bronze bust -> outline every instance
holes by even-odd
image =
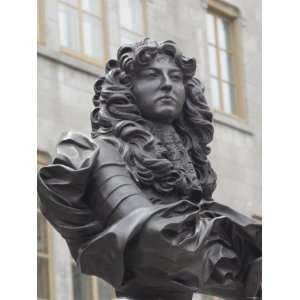
[[[146,39],[141,42],[120,47],[116,60],[108,61],[104,76],[97,80],[94,87],[95,93],[93,100],[95,107],[91,114],[92,139],[78,133],[66,133],[57,147],[57,155],[52,164],[40,170],[38,177],[38,190],[43,214],[67,242],[72,255],[84,273],[99,276],[116,288],[117,296],[136,300],[159,299],[190,300],[195,292],[233,299],[261,296],[261,225],[254,220],[214,201],[212,195],[216,185],[216,176],[207,157],[210,151],[208,145],[213,139],[212,116],[204,96],[204,88],[200,81],[194,77],[196,66],[195,59],[183,56],[173,41],[166,41],[159,43]]]

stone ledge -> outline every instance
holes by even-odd
[[[52,50],[41,45],[38,45],[37,50],[37,55],[43,57],[72,68],[79,71],[98,77],[100,75],[104,73],[104,68],[99,67],[68,55],[64,53]]]
[[[218,124],[224,125],[233,129],[237,130],[241,132],[249,135],[253,135],[253,131],[250,127],[246,120],[240,119],[237,118],[229,115],[224,114],[220,112],[214,111],[213,114],[214,118],[214,122]]]

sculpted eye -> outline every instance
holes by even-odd
[[[177,81],[181,81],[183,79],[181,74],[179,72],[178,74],[176,73],[171,75],[171,79]]]
[[[144,74],[144,78],[145,77],[150,79],[155,78],[157,77],[157,73],[153,72],[149,72],[149,73]]]

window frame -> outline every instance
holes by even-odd
[[[98,283],[97,282],[97,277],[95,276],[84,274],[84,275],[89,277],[90,285],[91,283],[92,295],[92,300],[102,300],[100,296]],[[72,257],[70,257],[71,261],[71,265],[72,279],[72,290],[73,288],[72,295],[72,299],[74,300],[75,298],[74,293],[75,293],[74,289],[73,274],[73,266],[77,267],[76,266],[76,263]],[[114,289],[114,293],[115,295],[115,291]],[[112,298],[111,300],[113,300]]]
[[[86,274],[84,275],[89,277],[88,279],[90,282],[92,293],[92,299],[95,300],[100,300],[97,293],[98,291],[96,285],[95,278],[93,276],[87,275]],[[70,257],[71,263],[71,268],[72,286],[72,299],[75,299],[75,293],[73,276],[73,267],[76,267],[76,263],[72,257]]]
[[[37,40],[38,44],[44,45],[45,43],[45,5],[44,1],[46,0],[37,0]]]
[[[117,0],[118,2],[118,12],[119,28],[119,32],[120,42],[121,44],[122,36],[122,31],[126,31],[135,36],[139,36],[142,40],[143,38],[143,37],[147,36],[148,31],[147,12],[147,5],[146,0],[139,0],[141,3],[141,19],[142,29],[142,33],[137,32],[122,26],[121,23],[120,8],[119,4],[119,0]]]
[[[104,0],[99,0],[101,9],[101,16],[99,17],[86,11],[82,8],[82,0],[78,0],[78,7],[72,5],[61,0],[57,0],[57,15],[59,11],[59,4],[62,4],[68,7],[75,9],[79,14],[79,27],[80,25],[79,31],[80,51],[76,51],[70,48],[62,46],[60,42],[60,37],[61,33],[59,27],[59,18],[58,21],[58,30],[59,44],[59,48],[61,52],[76,59],[78,59],[88,63],[99,67],[103,67],[108,58],[109,53],[108,52],[108,45],[107,22],[107,16],[106,5]],[[85,14],[98,18],[103,24],[102,32],[103,36],[103,40],[101,41],[103,44],[103,59],[96,59],[89,56],[83,53],[83,40],[82,15]]]
[[[48,281],[49,297],[48,299],[42,298],[36,298],[39,300],[55,300],[54,287],[53,261],[53,241],[52,230],[48,222],[42,214],[39,208],[37,208],[37,214],[40,214],[43,219],[44,219],[46,228],[47,240],[47,254],[42,253],[37,250],[37,260],[39,258],[38,257],[47,258],[48,262]],[[46,152],[42,151],[38,151],[37,156],[37,165],[38,171],[41,167],[45,166],[51,161],[50,156]]]
[[[221,109],[213,108],[214,111],[237,120],[246,120],[247,116],[244,86],[244,74],[242,56],[242,47],[241,43],[242,39],[241,34],[240,13],[239,9],[231,5],[215,0],[208,0],[207,14],[212,14],[214,17],[214,22],[216,23],[216,17],[222,18],[229,22],[230,47],[231,47],[229,52],[226,48],[226,53],[230,52],[232,56],[231,64],[232,70],[232,82],[234,86],[234,97],[235,101],[234,106],[234,112],[228,113],[223,110],[223,97],[224,97],[222,85],[220,83],[220,95]],[[217,81],[222,84],[220,62],[220,57],[219,53],[221,48],[215,46],[217,53],[217,59],[218,77],[213,76]],[[214,28],[216,37],[217,39],[217,29],[214,23]],[[212,45],[207,41],[207,49]],[[212,77],[209,73],[209,79]],[[209,85],[211,89],[211,84],[209,81]]]

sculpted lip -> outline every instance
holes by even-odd
[[[172,100],[170,101],[176,102],[176,99],[175,98],[171,96],[165,95],[166,96],[162,96],[156,99],[156,103],[158,101],[168,100]]]

